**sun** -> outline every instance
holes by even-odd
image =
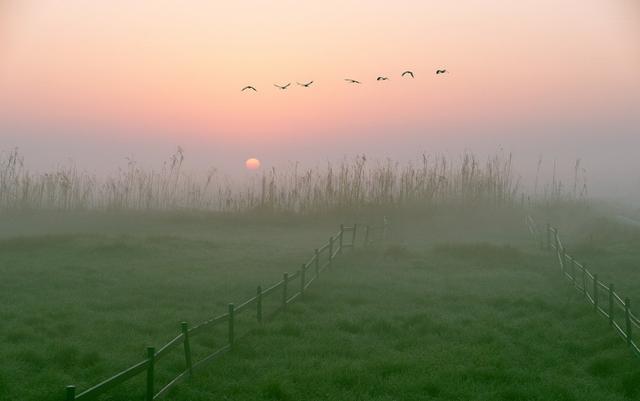
[[[260,160],[256,158],[250,158],[245,161],[245,165],[248,170],[257,170],[260,168],[261,164]]]

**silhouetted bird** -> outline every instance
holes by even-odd
[[[309,82],[305,84],[306,83],[301,83],[297,82],[297,84],[301,86],[309,88],[308,87],[315,81],[311,81]]]
[[[257,92],[256,88],[255,88],[252,86],[246,86],[240,91],[243,91],[249,89]]]
[[[290,85],[292,83],[289,83],[283,86],[279,86],[281,85],[274,84],[274,86],[282,90],[283,90],[287,89]]]
[[[414,75],[412,71],[408,71],[408,70],[404,72],[403,72],[401,76],[404,77],[406,75],[410,75],[412,79],[413,77],[414,79]]]
[[[382,81],[390,79],[387,77],[384,77],[380,76],[375,79],[378,81]]]
[[[356,84],[360,84],[361,82],[356,80],[350,79],[346,79],[344,80],[350,83]]]
[[[449,72],[445,69],[441,69],[443,70],[438,69],[437,71],[436,69],[436,75],[447,73]]]

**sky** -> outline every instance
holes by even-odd
[[[360,154],[403,161],[434,153],[456,156],[466,149],[484,156],[500,150],[513,153],[524,174],[532,171],[541,155],[549,172],[554,161],[568,171],[580,157],[595,191],[602,194],[640,191],[640,5],[632,0],[461,0],[453,2],[418,0],[231,1],[181,0],[0,0],[0,152],[18,147],[31,168],[43,170],[70,160],[90,171],[112,171],[131,155],[144,165],[156,166],[181,145],[193,169],[216,167],[231,174],[243,172],[245,159],[257,157],[265,168],[296,162],[311,166]],[[415,79],[400,77],[404,70],[414,71]],[[362,85],[349,85],[344,78],[360,79]],[[256,86],[258,92],[239,91],[246,85]],[[315,81],[309,88],[297,86],[295,82]],[[293,84],[282,92],[272,84]],[[435,76],[438,68],[445,68],[451,73]],[[377,83],[376,76],[391,78]]]

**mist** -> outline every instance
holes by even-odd
[[[640,394],[640,282],[637,271],[640,260],[640,10],[636,0],[503,0],[292,1],[240,0],[231,2],[152,0],[0,0],[0,361],[0,401],[173,400],[293,401],[340,400],[560,400],[613,401],[637,399]]]
[[[570,175],[577,158],[588,172],[591,195],[616,198],[637,195],[640,170],[634,149],[639,148],[640,106],[640,51],[636,43],[640,28],[637,6],[630,2],[582,2],[499,4],[492,1],[467,1],[464,6],[443,6],[406,0],[391,8],[377,3],[358,15],[356,3],[341,4],[346,16],[335,17],[332,3],[310,9],[283,3],[274,8],[260,2],[246,3],[272,19],[242,12],[243,3],[213,9],[198,2],[187,8],[164,3],[155,6],[145,19],[142,6],[72,3],[64,14],[52,2],[3,2],[4,64],[0,71],[0,150],[7,152],[18,147],[30,169],[43,172],[66,162],[103,176],[110,173],[128,157],[149,168],[157,167],[179,146],[185,150],[189,169],[204,171],[214,167],[230,177],[244,177],[243,160],[257,156],[266,170],[296,164],[307,168],[364,154],[373,160],[391,159],[402,163],[441,153],[454,160],[467,150],[485,158],[500,150],[514,155],[516,170],[525,183],[534,181],[540,157],[548,173],[554,169]],[[280,94],[272,83],[314,79],[312,88],[294,87]],[[365,84],[357,88],[345,86],[343,77],[359,77]],[[326,18],[326,22],[305,27],[300,17]],[[259,92],[249,96],[239,89],[248,82],[258,86]],[[452,72],[445,77],[434,77],[435,68],[446,67]],[[398,75],[409,67],[417,77],[407,81]],[[373,80],[380,73],[392,77],[382,85]],[[269,52],[264,46],[262,32],[268,32]],[[552,15],[542,10],[552,5],[557,11]],[[254,31],[246,18],[263,29]],[[218,22],[211,25],[204,14]]]

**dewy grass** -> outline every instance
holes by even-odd
[[[336,210],[350,210],[373,206],[400,207],[409,205],[425,207],[444,204],[488,204],[509,205],[524,200],[523,191],[513,170],[511,156],[499,153],[482,162],[471,153],[464,153],[457,163],[442,156],[424,157],[420,161],[401,164],[391,160],[371,162],[364,155],[324,167],[298,171],[297,167],[286,171],[268,170],[254,180],[243,184],[232,183],[212,170],[204,176],[185,172],[183,168],[184,153],[179,149],[159,170],[144,170],[132,160],[115,174],[101,178],[72,166],[62,167],[47,173],[34,173],[27,170],[17,150],[7,153],[0,161],[0,210],[193,210],[208,210],[225,212],[270,211],[307,213]],[[550,187],[546,188],[541,198],[547,201],[569,198],[576,199],[586,195],[586,181],[579,189],[579,165],[577,163],[573,191],[565,191],[565,186],[555,176]]]
[[[307,300],[293,306],[286,316],[247,338],[238,351],[186,386],[180,387],[172,394],[173,399],[198,401],[225,397],[237,400],[303,400],[326,399],[388,400],[461,399],[488,400],[631,400],[640,395],[640,385],[633,381],[640,376],[640,368],[634,358],[592,311],[577,299],[565,299],[571,292],[552,267],[544,268],[547,257],[537,252],[535,245],[521,251],[522,260],[515,264],[510,252],[492,252],[487,262],[482,251],[475,256],[483,268],[479,270],[476,262],[440,256],[437,250],[414,249],[411,257],[394,260],[384,258],[384,249],[360,252],[336,265],[336,270],[318,287],[311,291]],[[522,238],[516,235],[509,240],[520,246]]]
[[[251,331],[237,343],[237,349],[172,391],[167,399],[182,401],[220,399],[249,400],[335,400],[344,399],[377,400],[467,399],[482,400],[625,400],[640,397],[640,364],[606,324],[559,275],[554,261],[532,241],[518,213],[479,216],[495,224],[472,224],[456,212],[402,220],[390,217],[393,239],[385,246],[348,251],[285,313],[260,328],[251,314],[236,323],[238,335]],[[284,271],[294,272],[315,246],[326,241],[339,219],[286,218],[257,221],[241,217],[206,215],[118,213],[51,213],[48,227],[12,235],[17,227],[27,227],[32,215],[12,216],[11,227],[0,226],[0,318],[0,399],[34,401],[62,400],[67,383],[84,389],[143,359],[146,345],[161,345],[179,333],[179,321],[198,322],[226,311],[227,302],[237,302],[254,295],[258,284],[266,285],[280,279]],[[627,286],[624,293],[635,299],[639,289],[630,263],[616,268],[603,259],[584,258],[598,271]],[[226,341],[225,326],[193,339],[193,353],[200,358]],[[113,389],[105,400],[140,400],[144,395],[144,376]],[[184,357],[178,350],[157,366],[158,383],[165,383],[184,368]],[[604,246],[620,255],[614,262],[638,260],[633,238]]]

